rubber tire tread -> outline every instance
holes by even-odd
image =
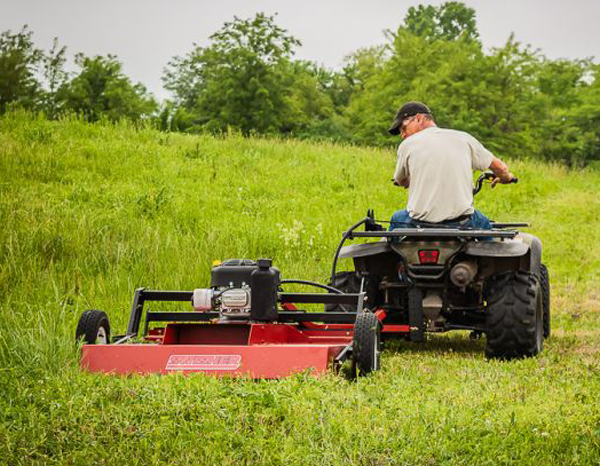
[[[550,301],[550,290],[549,275],[548,270],[545,264],[540,264],[540,284],[542,292],[543,312],[543,335],[546,340],[551,334],[551,324]]]
[[[486,318],[486,354],[487,358],[504,359],[511,359],[535,356],[539,351],[536,332],[538,329],[536,319],[539,287],[537,278],[533,273],[517,271],[511,271],[499,274],[491,278],[486,287],[486,299],[487,303]]]
[[[104,311],[98,310],[85,310],[82,314],[79,320],[76,331],[76,342],[82,337],[86,344],[95,344],[98,331],[100,327],[104,327],[106,332],[107,339],[110,343],[110,326],[108,317]]]
[[[379,356],[381,341],[380,335],[381,325],[379,320],[375,315],[370,312],[363,312],[358,314],[354,325],[353,348],[353,361],[358,371],[359,375],[366,375],[374,371],[379,370]],[[377,356],[374,355],[374,346],[377,350]]]
[[[345,293],[359,293],[362,279],[360,272],[344,271],[342,272],[338,272],[328,284],[329,285]],[[325,312],[356,312],[356,307],[348,304],[325,304]]]

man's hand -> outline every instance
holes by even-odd
[[[514,177],[512,173],[510,173],[506,164],[496,157],[495,156],[489,167],[496,177],[494,179],[491,184],[492,189],[499,183],[504,184],[508,184],[512,181]]]
[[[399,186],[406,188],[408,188],[410,184],[410,179],[409,177],[405,177],[399,180],[395,180],[395,184],[396,184]]]
[[[494,178],[491,183],[491,188],[493,188],[499,183],[504,184],[508,184],[514,179],[514,175],[512,173],[508,172],[509,173],[505,176],[499,177]]]

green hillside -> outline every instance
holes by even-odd
[[[124,332],[134,288],[185,289],[207,286],[214,259],[271,257],[285,277],[325,281],[342,231],[372,208],[384,220],[406,203],[406,193],[389,182],[395,165],[394,151],[261,138],[190,136],[137,128],[128,123],[88,124],[76,119],[52,121],[22,113],[7,113],[0,120],[0,464],[286,464],[377,464],[599,464],[600,440],[600,172],[578,171],[534,161],[506,161],[521,183],[481,192],[475,205],[497,221],[531,221],[530,232],[541,237],[551,277],[554,332],[539,358],[510,362],[485,361],[482,342],[469,340],[465,332],[433,338],[423,345],[397,344],[383,353],[382,371],[355,383],[334,375],[317,380],[305,374],[278,381],[216,380],[202,375],[113,377],[80,372],[74,338],[78,315],[87,308],[107,310],[114,331]]]

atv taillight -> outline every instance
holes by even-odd
[[[432,250],[419,250],[418,252],[420,264],[437,264],[439,256],[439,250],[435,249],[430,249]]]

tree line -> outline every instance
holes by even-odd
[[[438,125],[469,131],[498,155],[558,161],[576,167],[600,163],[600,66],[591,59],[549,59],[539,51],[522,44],[511,35],[502,47],[485,50],[480,40],[474,10],[459,2],[451,1],[438,6],[412,6],[395,31],[386,30],[384,44],[358,50],[347,57],[341,70],[336,71],[293,57],[301,42],[275,23],[277,18],[260,13],[250,19],[235,18],[212,35],[206,48],[194,44],[187,54],[175,57],[165,66],[161,80],[173,98],[160,103],[139,83],[135,83],[123,73],[122,65],[116,57],[75,55],[76,72],[65,72],[66,48],[56,41],[48,52],[36,48],[27,25],[17,33],[6,31],[0,35],[0,114],[16,106],[42,112],[54,119],[67,112],[76,112],[92,122],[98,119],[148,121],[165,131],[220,133],[233,130],[241,133],[330,140],[377,146],[394,146],[399,142],[386,132],[401,102],[420,99],[431,107]]]

